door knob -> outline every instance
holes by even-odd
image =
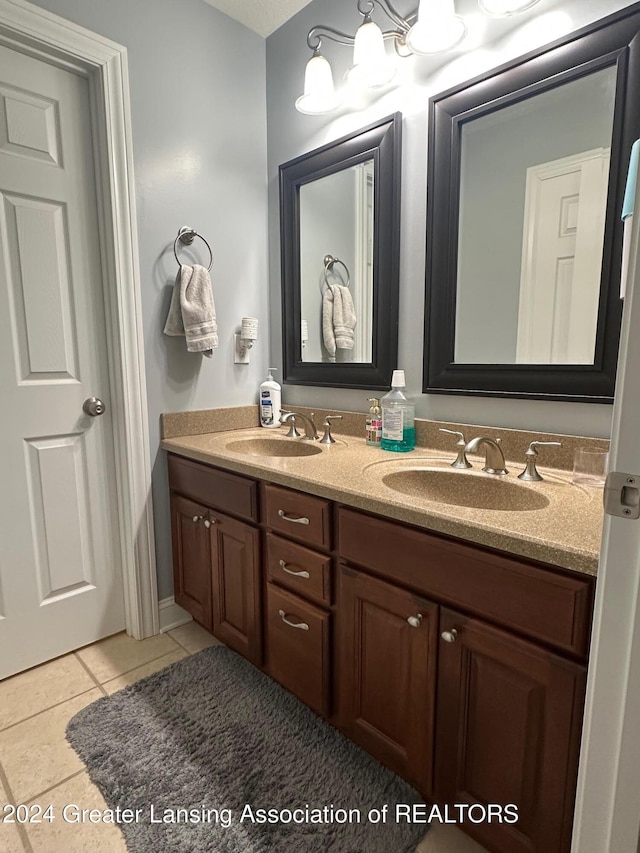
[[[451,631],[444,631],[441,633],[441,637],[445,642],[452,643],[456,642],[458,631],[454,628],[452,628]]]
[[[105,413],[106,408],[105,404],[98,397],[90,397],[85,400],[82,407],[85,414],[94,417],[100,416]]]
[[[422,614],[417,614],[417,616],[412,616],[407,618],[407,621],[411,627],[417,628],[420,627],[423,618]]]

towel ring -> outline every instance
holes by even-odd
[[[210,262],[207,268],[208,272],[211,270],[213,262],[213,255],[212,250],[207,240],[203,236],[193,229],[183,225],[179,230],[178,234],[174,242],[174,255],[178,264],[181,265],[177,252],[178,242],[182,243],[184,245],[191,245],[196,237],[199,237],[206,245],[210,255]]]
[[[341,265],[345,270],[347,278],[346,284],[343,282],[342,286],[349,287],[350,283],[350,273],[348,268],[344,262],[338,258],[328,254],[324,258],[324,282],[328,287],[330,283],[328,280],[328,274],[333,271],[333,266],[337,264]]]

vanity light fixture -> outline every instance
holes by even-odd
[[[323,38],[353,47],[353,64],[345,76],[347,83],[366,88],[379,88],[391,82],[397,70],[394,60],[387,54],[384,43],[386,39],[392,41],[399,57],[434,54],[453,49],[463,41],[467,31],[465,22],[455,11],[454,0],[420,0],[418,9],[404,17],[394,7],[391,0],[357,0],[357,9],[364,19],[354,36],[326,25],[315,25],[307,33],[307,43],[312,53],[305,70],[304,94],[295,101],[296,110],[308,114],[320,114],[329,112],[339,105],[329,61],[320,53]],[[507,16],[527,10],[541,0],[478,0],[480,9],[486,14],[495,17]],[[371,17],[377,5],[394,26],[384,32]]]

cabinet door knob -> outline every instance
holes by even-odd
[[[300,571],[294,571],[288,568],[286,562],[280,559],[279,564],[283,571],[288,574],[297,577],[305,579],[309,579],[310,576],[308,572],[304,570]]]
[[[278,613],[284,623],[293,628],[308,631],[310,626],[304,622],[298,623],[294,623],[288,620],[285,611],[279,609]]]
[[[193,519],[193,523],[198,523],[198,521],[202,519],[202,516],[194,515],[192,521]]]
[[[441,637],[445,642],[449,643],[453,643],[456,641],[458,633],[457,629],[453,628],[452,627],[451,631],[444,631],[441,633]]]
[[[210,528],[212,523],[209,519],[205,519],[204,522],[204,526],[208,529]]]
[[[277,513],[279,517],[288,522],[305,525],[310,525],[310,520],[306,517],[292,517],[286,514],[284,510],[279,509]]]
[[[422,614],[417,614],[417,616],[412,616],[407,618],[407,621],[411,627],[417,628],[420,627],[423,618]]]

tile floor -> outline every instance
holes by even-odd
[[[23,824],[2,823],[4,803],[52,805],[54,814],[59,816],[64,805],[73,803],[82,808],[104,809],[106,805],[99,791],[90,781],[83,765],[66,741],[64,732],[68,721],[79,710],[101,696],[112,693],[178,660],[216,643],[216,639],[195,623],[189,623],[167,633],[139,642],[120,634],[0,682],[0,852],[5,853],[127,853],[121,832],[114,825],[85,823],[75,824],[61,821]],[[433,826],[415,853],[486,853],[483,849],[453,826]]]

